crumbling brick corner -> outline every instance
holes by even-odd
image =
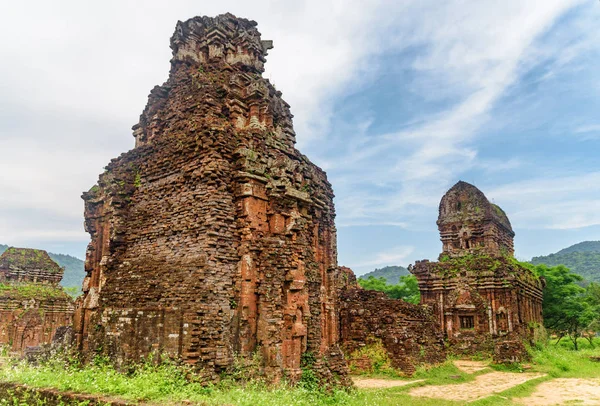
[[[513,340],[506,339],[496,342],[494,347],[493,358],[494,363],[501,364],[509,364],[522,363],[530,360],[529,354],[522,340],[518,338]]]

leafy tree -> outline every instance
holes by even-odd
[[[82,294],[81,289],[79,286],[73,286],[71,287],[63,287],[64,291],[70,296],[74,299],[75,299]]]
[[[402,299],[409,303],[418,304],[420,300],[420,295],[416,278],[412,275],[400,276],[400,282],[396,284],[388,284],[383,276],[378,278],[371,276],[366,279],[359,279],[358,282],[360,286],[367,290],[374,290],[383,292],[391,298],[398,299]]]
[[[587,304],[588,310],[590,314],[588,316],[590,321],[587,327],[588,333],[585,337],[590,343],[593,348],[593,339],[596,334],[600,331],[600,283],[591,282],[586,288],[585,296],[585,300]]]
[[[568,337],[573,343],[576,350],[578,349],[577,339],[585,336],[591,327],[600,317],[600,302],[596,301],[599,294],[597,284],[592,284],[592,288],[585,289],[578,285],[582,277],[572,272],[566,267],[562,265],[551,267],[544,265],[535,266],[535,272],[546,280],[543,299],[543,314],[545,327],[559,336],[559,341],[564,337]]]

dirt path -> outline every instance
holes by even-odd
[[[545,406],[569,404],[586,405],[600,405],[600,379],[557,378],[540,384],[532,395],[526,398],[514,399],[517,403],[532,406]]]
[[[466,373],[471,374],[488,368],[488,363],[481,361],[459,360],[455,360],[454,364],[458,369]]]
[[[362,378],[358,377],[352,377],[353,381],[357,388],[365,389],[380,388],[387,388],[404,386],[419,382],[425,381],[423,380],[404,381],[400,380],[386,379]]]
[[[409,390],[410,395],[419,397],[438,398],[461,401],[472,401],[490,396],[495,393],[501,392],[523,383],[529,380],[544,376],[544,374],[522,373],[491,372],[476,377],[474,381],[458,384],[436,386],[430,385]]]

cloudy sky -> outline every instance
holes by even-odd
[[[441,247],[435,223],[439,198],[459,179],[473,183],[508,213],[516,232],[516,256],[522,259],[553,252],[582,240],[600,240],[600,2],[593,0],[427,0],[361,1],[357,0],[233,1],[105,1],[98,2],[66,1],[1,2],[0,13],[0,243],[43,248],[84,258],[88,238],[83,229],[82,191],[90,189],[108,160],[134,147],[130,127],[137,122],[151,88],[167,79],[170,58],[169,39],[178,20],[227,12],[258,21],[264,39],[275,40],[265,73],[293,107],[299,149],[327,171],[336,193],[339,262],[361,273],[386,265],[406,265],[418,259],[437,257]]]

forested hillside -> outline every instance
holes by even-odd
[[[578,243],[559,251],[554,255],[559,255],[566,254],[574,252],[600,252],[600,241],[585,241],[580,243]]]
[[[379,278],[383,277],[387,283],[393,285],[398,284],[401,276],[410,275],[407,269],[401,266],[387,266],[382,268],[381,268],[365,274],[359,277],[359,279],[367,279],[372,276],[375,278]]]
[[[600,241],[585,241],[566,248],[556,253],[545,256],[533,257],[531,261],[534,265],[543,264],[550,266],[564,265],[575,273],[580,275],[586,280],[600,282]]]
[[[80,289],[85,275],[84,268],[84,261],[78,258],[69,255],[50,253],[48,253],[50,257],[62,267],[65,269],[61,285],[65,287],[77,287]],[[0,256],[9,247],[6,245],[0,244]]]

